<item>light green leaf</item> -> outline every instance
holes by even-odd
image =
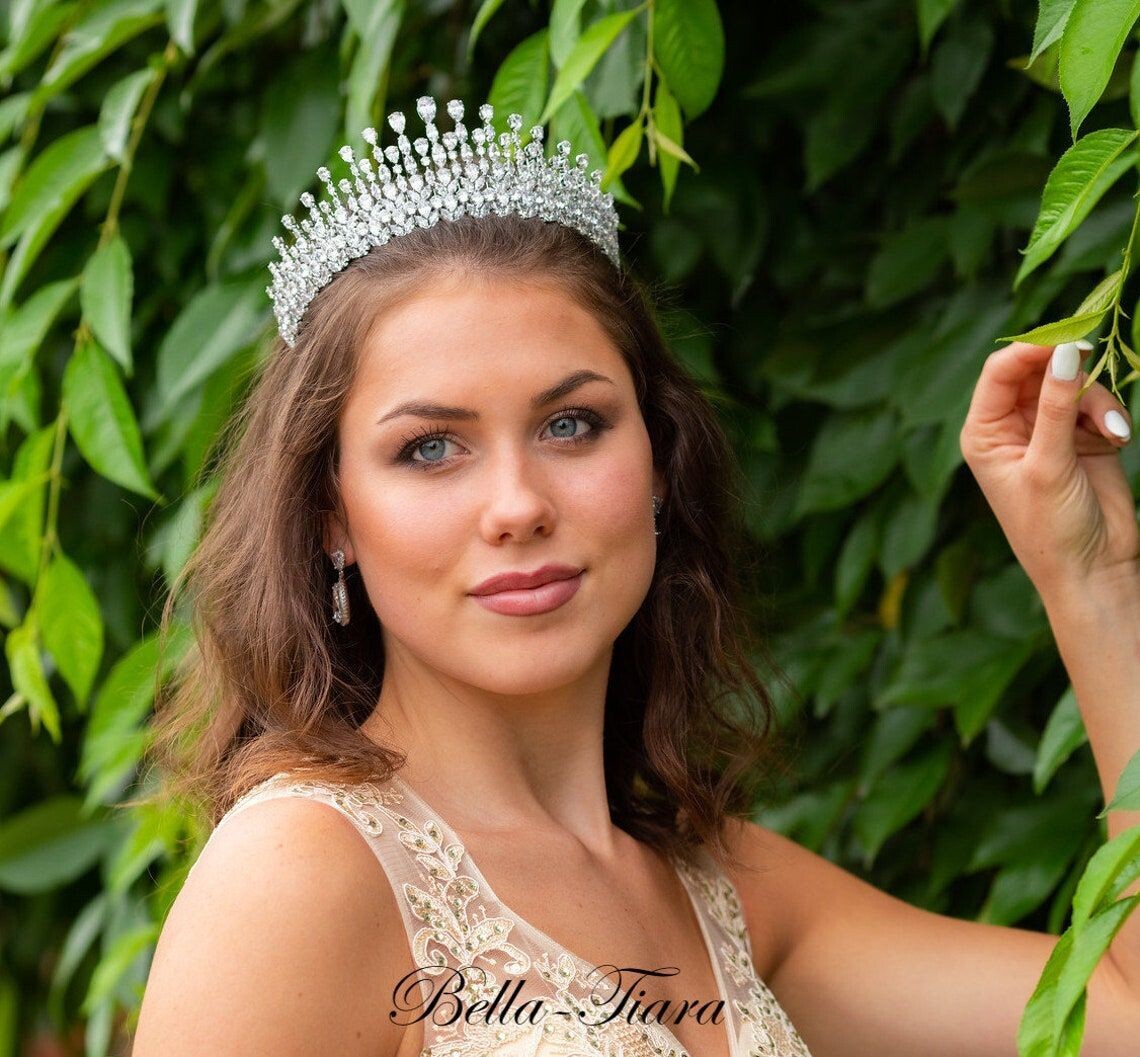
[[[158,922],[137,926],[117,937],[95,968],[88,991],[81,1005],[81,1012],[86,1016],[91,1016],[96,1009],[113,994],[131,967],[157,940],[160,927]]]
[[[997,339],[1006,342],[1019,341],[1042,345],[1054,345],[1083,338],[1097,326],[1107,311],[1115,304],[1120,292],[1123,280],[1123,269],[1120,269],[1101,280],[1080,305],[1074,315],[1066,319],[1043,325],[1021,334]]]
[[[1109,811],[1118,810],[1140,810],[1140,751],[1133,755],[1124,769],[1117,783],[1113,799],[1097,817],[1105,817]]]
[[[115,84],[104,98],[100,111],[98,123],[102,144],[108,156],[121,163],[125,158],[131,124],[144,92],[155,76],[154,70],[145,69],[126,76]]]
[[[84,270],[80,295],[83,313],[99,341],[118,362],[129,377],[133,370],[131,351],[130,323],[134,284],[130,251],[122,237],[117,234],[90,258]]]
[[[539,124],[545,124],[587,77],[607,49],[611,46],[618,36],[641,11],[641,7],[608,15],[590,25],[582,34],[557,74],[550,96],[538,120]]]
[[[1033,791],[1039,795],[1057,770],[1080,745],[1087,743],[1088,738],[1071,683],[1058,702],[1048,720],[1038,747],[1033,776]]]
[[[15,505],[15,510],[5,509],[0,521],[0,566],[12,572],[28,585],[33,587],[37,575],[40,550],[43,513],[56,430],[55,422],[25,436],[16,454],[10,481],[5,491],[4,506]]]
[[[549,28],[550,34],[550,54],[556,68],[560,68],[565,63],[580,35],[580,12],[586,0],[554,0],[551,11]]]
[[[960,0],[916,0],[916,13],[919,29],[921,53],[924,60],[930,44],[938,29],[958,4]]]
[[[1019,1057],[1056,1057],[1055,1050],[1056,1019],[1054,1012],[1059,977],[1071,954],[1074,937],[1071,929],[1063,934],[1052,950],[1033,993],[1022,1014],[1016,1040]]]
[[[62,553],[58,553],[45,572],[42,582],[37,586],[36,605],[45,647],[50,651],[61,673],[71,690],[81,711],[85,710],[90,690],[102,656],[104,641],[104,630],[98,600],[80,569]]]
[[[523,40],[509,53],[495,74],[488,99],[495,111],[494,124],[499,132],[506,131],[508,114],[517,113],[524,119],[519,138],[525,143],[529,133],[529,129],[539,122],[538,117],[545,99],[548,81],[548,30],[542,29]]]
[[[1140,826],[1134,826],[1119,834],[1099,848],[1089,861],[1079,881],[1073,897],[1071,926],[1075,932],[1080,932],[1091,917],[1116,900],[1119,896],[1140,873]]]
[[[43,668],[34,625],[26,623],[9,631],[5,641],[5,649],[12,686],[26,699],[33,732],[37,732],[41,721],[54,742],[61,743],[60,712],[52,694]],[[4,859],[4,829],[0,829],[0,887],[11,887],[14,879],[7,874]]]
[[[1046,49],[1061,37],[1076,0],[1040,0],[1032,47],[1028,62],[1030,66],[1041,54]]]
[[[1109,128],[1092,132],[1067,149],[1049,175],[1043,192],[1041,207],[1014,283],[1015,290],[1025,277],[1049,257],[1080,224],[1103,195],[1134,162],[1132,152],[1125,153],[1140,134],[1134,130]]]
[[[265,319],[266,305],[262,281],[257,279],[207,286],[194,295],[181,311],[162,342],[157,353],[157,388],[163,408],[168,411],[184,396],[201,383],[232,356],[252,342]]]
[[[483,0],[474,18],[467,45],[467,62],[471,61],[475,44],[482,30],[502,5],[503,0]]]
[[[1077,1003],[1096,967],[1114,937],[1140,900],[1139,894],[1118,902],[1096,914],[1086,922],[1080,930],[1073,929],[1073,944],[1071,952],[1059,974],[1054,1002],[1055,1025],[1062,1026]]]
[[[171,37],[185,55],[191,56],[195,54],[193,38],[193,26],[199,0],[166,0],[166,20]]]
[[[601,179],[601,189],[606,190],[611,179],[621,175],[631,167],[637,159],[642,144],[644,130],[641,120],[637,119],[626,127],[615,139],[609,150],[606,168]]]
[[[97,862],[107,846],[113,824],[112,820],[93,820],[84,816],[79,797],[67,794],[53,796],[23,810],[0,823],[0,888],[22,894],[42,893],[60,887],[82,875]]]
[[[6,89],[13,77],[36,59],[56,41],[62,27],[71,21],[79,4],[72,2],[51,4],[41,4],[27,24],[23,32],[14,33],[11,43],[0,55],[0,78],[6,82]]]
[[[87,11],[65,34],[62,45],[35,90],[33,105],[40,106],[62,91],[122,44],[152,27],[165,23],[164,0],[105,0]]]
[[[723,74],[725,55],[725,43],[723,27],[715,0],[657,0],[653,15],[653,55],[674,96],[690,121],[709,107],[715,96]]]
[[[1140,14],[1140,0],[1075,0],[1062,36],[1059,49],[1059,73],[1061,90],[1070,108],[1070,129],[1074,141],[1081,124],[1101,96],[1108,83],[1121,50]]]
[[[88,341],[76,349],[66,367],[63,378],[63,396],[70,414],[70,431],[83,456],[94,469],[110,480],[154,500],[159,497],[147,474],[138,425],[128,397],[113,361],[95,341]]]
[[[683,143],[683,123],[680,109],[665,80],[660,77],[657,83],[653,115],[656,127],[667,137],[680,147]],[[663,209],[667,213],[674,192],[680,164],[680,159],[672,153],[664,152],[658,158],[663,190]]]

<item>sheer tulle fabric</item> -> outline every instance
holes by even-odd
[[[567,950],[500,902],[452,829],[397,775],[385,782],[344,786],[306,780],[300,773],[282,772],[251,789],[233,805],[213,832],[240,811],[262,801],[280,796],[299,796],[329,804],[349,819],[375,854],[395,892],[415,965],[423,968],[419,985],[409,982],[397,993],[403,1021],[417,1016],[432,993],[440,995],[432,1015],[423,1017],[425,1057],[690,1057],[667,1026],[675,1010],[660,1022],[627,1017],[630,1001],[622,1008],[616,979]],[[693,996],[702,1002],[724,1000],[723,1022],[715,1026],[703,1015],[706,1030],[720,1030],[728,1040],[730,1057],[811,1057],[808,1050],[768,987],[756,975],[742,909],[734,886],[709,856],[702,855],[700,865],[674,864],[693,904],[721,993],[717,996]],[[455,1015],[457,998],[467,1010],[478,1000],[490,1002],[500,995],[493,1012],[467,1017]],[[516,1022],[514,1013],[526,1001],[535,1009],[541,1001],[541,1016]],[[499,1016],[508,995],[517,996],[506,1016]]]

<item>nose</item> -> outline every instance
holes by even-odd
[[[494,461],[494,467],[487,478],[487,491],[481,517],[483,536],[492,541],[499,541],[505,534],[520,539],[528,538],[537,531],[550,533],[556,519],[556,508],[552,498],[555,487],[541,468],[539,459],[510,449]]]

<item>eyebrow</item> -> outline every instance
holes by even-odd
[[[378,425],[403,414],[435,419],[479,420],[480,416],[478,412],[471,409],[410,400],[396,406],[376,421]],[[558,383],[531,398],[531,409],[539,409],[566,396],[591,381],[598,381],[616,386],[612,379],[588,369],[583,369],[572,373]]]

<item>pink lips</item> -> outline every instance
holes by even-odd
[[[500,614],[519,616],[545,613],[560,607],[576,594],[581,583],[582,571],[568,578],[553,580],[534,587],[493,591],[489,593],[472,595],[473,599],[486,609]]]

